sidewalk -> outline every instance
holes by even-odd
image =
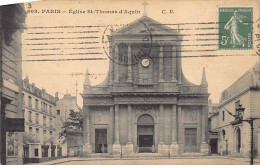
[[[125,158],[123,157],[122,159],[118,158],[105,158],[99,157],[101,158],[91,157],[86,158],[84,157],[67,157],[69,158],[65,158],[54,160],[38,163],[30,163],[26,165],[54,165],[68,162],[75,161],[91,161],[108,160],[138,160],[145,159],[143,158]],[[236,160],[244,162],[250,162],[250,158],[236,158],[224,156],[215,155],[215,156],[194,157],[182,157],[166,158],[168,157],[160,158],[145,158],[147,160],[151,160],[158,159],[156,160],[165,159],[173,159],[171,160],[178,159],[203,159],[223,159],[232,160]],[[254,163],[259,164],[260,164],[260,159],[254,159]]]

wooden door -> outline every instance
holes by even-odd
[[[186,153],[193,152],[197,152],[197,128],[185,128],[185,143],[184,152],[188,152]]]

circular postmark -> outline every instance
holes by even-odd
[[[117,41],[117,37],[112,35],[111,37],[110,33],[115,31],[115,29],[119,29],[120,26],[128,26],[126,25],[108,25],[105,29],[102,35],[102,47],[105,53],[110,60],[118,64],[127,66],[131,66],[137,64],[144,58],[151,58],[150,54],[152,49],[152,34],[147,24],[146,24],[140,20],[139,21],[139,25],[135,27],[132,24],[130,28],[129,26],[130,31],[128,31],[125,34],[123,33],[119,35],[122,36],[126,35],[126,39],[129,38],[129,42],[128,40],[120,41],[122,42]],[[131,34],[133,35],[134,39],[135,40],[131,39]],[[133,32],[131,32],[131,29],[133,29]]]

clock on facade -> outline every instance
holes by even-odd
[[[150,60],[146,58],[144,58],[143,60],[142,58],[141,65],[146,68],[149,67],[150,63]]]

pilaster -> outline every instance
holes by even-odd
[[[164,82],[163,69],[163,46],[164,45],[160,44],[159,55],[159,82]]]
[[[159,137],[158,152],[159,153],[164,156],[167,156],[168,154],[169,148],[168,150],[168,145],[165,145],[164,138],[164,105],[161,104],[159,107],[159,127],[160,125],[159,130]]]
[[[176,47],[174,46],[172,46],[172,82],[177,82],[176,77],[176,69],[177,71],[176,66]]]
[[[201,125],[202,123],[201,128],[201,133],[202,139],[200,140],[202,140],[200,148],[200,152],[206,154],[208,154],[209,150],[208,144],[207,141],[207,134],[206,136],[207,130],[207,114],[208,116],[207,106],[202,106],[201,115],[201,122],[202,120]]]
[[[130,64],[132,64],[131,49],[131,44],[128,44],[128,75],[127,82],[129,82],[129,83],[133,82],[132,79],[132,65]]]
[[[170,147],[170,155],[173,156],[178,156],[179,152],[179,147],[177,141],[177,109],[176,105],[172,105],[172,143]]]
[[[110,144],[108,152],[111,154],[112,154],[112,149],[114,141],[114,114],[115,116],[114,112],[114,108],[112,105],[110,108],[110,123],[109,127],[110,131],[110,136],[109,134],[110,142],[112,144]]]
[[[180,52],[177,53],[176,51],[177,59],[177,74],[178,72],[177,76],[178,80],[178,84],[181,84],[182,82],[182,70],[181,61]],[[180,47],[176,48],[177,51],[179,49],[180,51]]]
[[[121,148],[120,144],[119,143],[119,105],[115,105],[115,127],[114,134],[115,132],[114,136],[115,135],[114,139],[113,150],[113,155],[117,155],[120,154]]]
[[[83,156],[87,157],[88,156],[92,153],[92,148],[90,142],[90,109],[87,105],[85,108],[84,114],[83,127],[83,143],[84,141],[83,150]]]
[[[112,58],[115,60],[114,67],[114,76],[115,74],[114,78],[114,82],[117,83],[119,82],[119,52],[118,45],[120,44],[115,43],[115,49],[114,56],[116,57]]]
[[[178,135],[177,140],[178,138],[179,151],[180,155],[183,151],[182,150],[184,139],[184,132],[183,128],[182,113],[182,107],[178,105],[177,108],[177,114],[178,122],[177,120],[178,128],[177,126],[178,130]]]

